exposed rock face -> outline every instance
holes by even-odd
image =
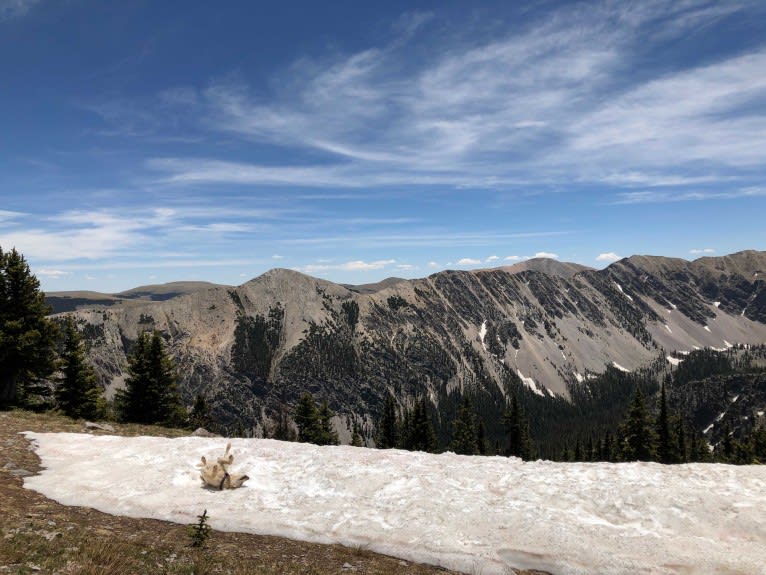
[[[501,395],[509,382],[525,384],[538,395],[568,395],[567,385],[609,365],[631,371],[672,352],[707,346],[722,349],[737,343],[766,343],[766,252],[749,251],[718,258],[702,258],[695,261],[643,256],[624,259],[600,271],[550,260],[527,262],[523,265],[479,271],[445,271],[420,280],[383,282],[363,289],[342,286],[278,268],[238,287],[196,285],[167,300],[142,287],[140,299],[115,298],[107,303],[92,297],[74,311],[89,344],[89,356],[108,392],[123,383],[127,355],[142,329],[157,329],[165,335],[179,372],[182,395],[189,404],[197,392],[205,395],[219,421],[259,422],[306,390],[327,398],[337,414],[377,415],[387,389],[404,398],[425,393],[435,402],[451,390],[473,386]]]

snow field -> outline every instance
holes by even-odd
[[[65,505],[88,506],[113,514],[190,523],[206,508],[213,529],[278,535],[309,541],[357,546],[411,560],[432,563],[469,573],[505,574],[509,566],[547,570],[557,575],[604,574],[706,574],[713,573],[766,574],[766,466],[686,465],[525,462],[513,458],[442,455],[338,446],[326,447],[259,439],[232,439],[233,472],[245,472],[251,477],[242,489],[220,492],[202,487],[195,465],[202,455],[217,457],[223,453],[226,439],[91,436],[86,434],[29,433],[44,468],[40,475],[25,479],[25,486]]]

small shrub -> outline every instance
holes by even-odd
[[[207,522],[208,518],[206,509],[204,510],[202,515],[198,515],[198,522],[194,524],[190,524],[188,527],[188,532],[191,539],[191,547],[201,548],[204,547],[211,533],[212,529]]]

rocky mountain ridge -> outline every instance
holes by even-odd
[[[630,372],[656,362],[678,362],[683,353],[703,346],[724,350],[737,344],[766,343],[766,252],[747,251],[727,256],[690,261],[652,256],[627,257],[600,271],[552,260],[533,260],[508,268],[468,271],[444,271],[422,279],[388,281],[359,290],[283,269],[274,269],[240,286],[189,285],[178,295],[154,297],[149,289],[136,289],[142,299],[124,297],[67,302],[64,294],[48,294],[59,311],[73,313],[86,338],[89,356],[109,393],[124,382],[127,355],[141,330],[158,330],[164,335],[179,371],[179,387],[187,403],[198,393],[207,397],[218,420],[262,428],[281,405],[292,405],[303,390],[328,399],[341,420],[351,416],[370,424],[379,412],[388,390],[404,405],[424,393],[436,407],[452,394],[472,390],[501,401],[511,386],[521,386],[540,397],[568,398],[570,384],[586,381],[609,366]]]

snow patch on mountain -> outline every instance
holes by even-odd
[[[517,369],[517,374],[521,381],[535,393],[540,396],[544,396],[543,392],[537,385],[535,381],[532,377],[525,377],[521,371]]]
[[[615,368],[621,371],[626,373],[630,373],[631,370],[628,369],[624,367],[617,363],[618,362],[613,361],[612,363]]]

